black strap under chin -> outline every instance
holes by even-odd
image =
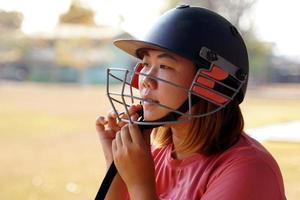
[[[115,166],[114,162],[112,162],[102,182],[97,194],[95,198],[95,200],[104,200],[106,195],[115,176],[117,172],[116,166]],[[157,120],[150,122],[161,122],[161,126],[162,125],[164,124],[163,122],[171,121],[175,121],[182,115],[173,111],[169,113],[165,116]],[[189,103],[188,99],[176,110],[183,113],[188,112],[189,108]],[[141,131],[142,134],[144,130],[145,130],[154,128],[160,126],[160,125],[138,125]],[[193,105],[198,102],[198,98],[196,96],[192,96],[192,105]],[[141,121],[148,122],[143,120],[143,109],[138,113],[142,117],[138,120]]]

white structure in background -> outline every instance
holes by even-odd
[[[248,134],[259,141],[283,141],[300,142],[300,121],[292,121],[294,122],[289,122],[271,125],[261,127],[253,129],[250,129],[246,130],[247,135]]]

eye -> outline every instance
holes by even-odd
[[[173,68],[169,66],[165,65],[160,65],[160,69],[165,69],[172,70]]]
[[[143,65],[145,67],[150,67],[150,65],[149,64],[144,62]]]

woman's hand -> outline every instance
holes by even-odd
[[[155,180],[155,174],[154,165],[151,153],[150,146],[146,141],[149,141],[149,138],[143,138],[151,136],[148,134],[143,136],[140,131],[137,125],[133,124],[127,124],[121,128],[121,130],[117,132],[116,136],[112,143],[112,148],[113,158],[117,169],[121,177],[126,184],[129,192],[132,199],[156,199]]]
[[[98,133],[101,144],[104,154],[107,166],[109,166],[113,160],[112,151],[112,141],[115,137],[116,133],[127,123],[121,122],[117,122],[117,115],[112,111],[108,113],[107,117],[101,116],[98,117],[96,121],[96,129]],[[142,105],[133,105],[127,109],[130,116],[135,116],[133,117],[137,118],[137,112],[142,109]],[[124,119],[129,117],[125,115],[121,117],[125,118]]]

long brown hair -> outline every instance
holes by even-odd
[[[243,117],[238,103],[235,99],[226,106],[226,107],[215,113],[207,116],[193,119],[188,131],[189,132],[181,142],[179,146],[176,150],[183,152],[190,153],[200,153],[207,156],[219,153],[226,150],[231,146],[236,143],[240,136],[243,130],[244,126],[244,122]],[[153,138],[154,144],[160,147],[166,146],[172,142],[172,133],[170,127],[160,127],[153,130]],[[196,105],[196,110],[201,109],[201,111],[206,110],[208,111],[215,108],[213,104],[203,100]]]

